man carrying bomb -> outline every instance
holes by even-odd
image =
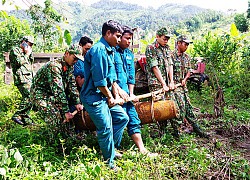
[[[32,107],[30,99],[30,88],[32,81],[33,74],[32,67],[33,61],[32,50],[32,46],[34,43],[34,38],[31,36],[24,36],[19,47],[17,46],[13,48],[10,52],[9,56],[10,62],[12,69],[13,74],[14,84],[18,89],[22,96],[22,98],[17,111],[16,111],[12,117],[12,120],[17,123],[21,125],[27,125],[26,121],[25,120],[29,119],[29,113]]]
[[[117,79],[114,64],[114,47],[119,43],[122,31],[121,25],[117,22],[112,20],[109,20],[103,24],[102,29],[102,36],[100,40],[88,51],[85,57],[84,65],[85,81],[80,94],[81,101],[96,127],[97,136],[98,142],[104,158],[107,164],[112,170],[117,171],[119,168],[116,167],[114,163],[114,159],[116,155],[115,148],[119,147],[120,143],[122,139],[123,132],[128,122],[128,116],[120,105],[117,104],[117,89],[113,85]]]
[[[159,90],[163,88],[165,92],[166,91],[169,91],[169,88],[172,89],[174,88],[173,79],[173,63],[171,57],[170,59],[171,51],[169,45],[167,44],[170,37],[171,36],[168,30],[164,27],[163,27],[156,32],[156,41],[151,45],[147,45],[145,56],[146,54],[146,61],[147,63],[146,68],[148,80],[148,83],[150,92]]]
[[[148,84],[150,92],[158,91],[159,90],[163,89],[163,92],[158,94],[152,101],[169,99],[169,90],[173,90],[174,88],[173,73],[173,61],[172,56],[171,58],[172,53],[168,44],[168,42],[171,36],[169,30],[164,27],[157,30],[156,35],[156,39],[154,43],[150,45],[147,46],[145,54],[146,56],[146,69],[148,81]],[[166,124],[167,126],[167,121],[163,121],[158,123],[160,127],[161,130],[165,130]],[[170,120],[172,127],[174,123]]]
[[[176,84],[181,83],[181,86],[177,87],[176,88],[173,93],[173,98],[176,102],[180,111],[180,117],[172,120],[174,124],[175,136],[178,137],[180,133],[178,129],[179,125],[184,122],[184,118],[185,119],[192,125],[193,129],[194,132],[201,137],[203,137],[208,138],[209,136],[202,131],[196,122],[195,123],[196,119],[194,112],[193,114],[193,108],[190,102],[190,100],[188,96],[186,85],[187,80],[190,76],[192,70],[191,68],[191,64],[189,55],[185,52],[187,49],[190,43],[193,43],[184,35],[182,35],[177,38],[177,45],[176,49],[173,53],[174,71],[173,77],[175,85]]]
[[[129,46],[132,39],[133,33],[133,31],[127,26],[123,26],[123,32],[121,38],[121,40],[116,48],[115,59],[115,66],[117,77],[117,82],[120,96],[126,101],[129,97],[131,98],[135,97],[134,92],[135,77],[134,56],[131,50],[128,49]],[[144,146],[141,135],[140,124],[141,122],[139,118],[135,108],[132,102],[127,102],[122,105],[122,106],[125,111],[128,115],[129,117],[129,121],[127,126],[128,134],[132,139],[138,148],[140,152],[141,153],[149,157],[154,157],[158,155],[159,154],[154,153],[150,153]]]
[[[31,92],[31,100],[33,104],[41,114],[43,119],[47,124],[50,131],[52,135],[56,134],[61,132],[66,135],[71,135],[71,130],[69,130],[67,126],[69,121],[74,117],[70,112],[68,100],[70,100],[76,107],[77,111],[81,111],[84,107],[80,104],[79,93],[77,90],[75,79],[73,75],[73,66],[78,60],[78,59],[82,58],[82,54],[81,50],[79,46],[71,45],[65,52],[63,57],[58,59],[47,62],[44,66],[40,68],[34,77],[32,81]]]

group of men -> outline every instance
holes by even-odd
[[[163,94],[160,94],[157,99],[159,100],[168,98],[173,100],[176,102],[176,106],[178,110],[178,114],[176,118],[170,120],[172,126],[174,130],[173,135],[178,138],[180,133],[179,128],[185,119],[191,124],[195,133],[202,137],[208,138],[208,135],[203,132],[195,121],[197,121],[187,93],[186,83],[191,74],[195,72],[191,67],[191,63],[189,55],[185,53],[189,45],[192,41],[188,39],[185,35],[181,35],[177,38],[175,50],[171,52],[169,45],[167,44],[171,36],[168,31],[165,27],[158,30],[156,34],[156,38],[155,42],[151,45],[147,46],[145,56],[146,54],[146,68],[148,80],[148,84],[150,92],[153,92],[158,90],[163,89]]]
[[[22,94],[23,99],[20,104],[19,109],[12,118],[15,122],[22,125],[26,124],[25,118],[29,118],[28,113],[32,106],[41,113],[42,117],[52,132],[52,134],[60,131],[68,131],[68,124],[73,117],[73,110],[81,111],[85,108],[96,127],[97,137],[104,159],[110,168],[116,170],[114,159],[122,156],[115,150],[119,148],[125,127],[141,153],[154,158],[158,153],[150,153],[144,146],[141,135],[140,126],[140,120],[132,102],[128,101],[129,97],[136,100],[134,93],[135,76],[134,57],[132,52],[129,48],[133,35],[133,31],[128,26],[124,26],[114,20],[109,20],[102,25],[102,36],[100,40],[92,46],[93,42],[89,37],[82,37],[78,46],[73,45],[66,50],[62,58],[50,61],[40,68],[34,77],[28,66],[32,65],[31,48],[34,42],[31,37],[25,37],[20,46],[13,49],[10,53],[10,59],[13,70],[15,84]],[[186,91],[185,85],[190,73],[190,61],[188,56],[184,53],[190,41],[186,37],[182,36],[178,39],[177,51],[172,54],[167,43],[170,37],[165,27],[157,31],[155,43],[148,46],[146,51],[147,63],[147,68],[150,92],[163,88],[167,96],[174,97],[180,110],[181,118],[170,120],[173,127],[178,130],[178,126],[183,120],[184,116],[193,126],[195,131],[201,136],[205,134],[200,131],[194,120],[194,116]],[[181,83],[181,87],[176,87],[177,83]]]

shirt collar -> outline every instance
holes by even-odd
[[[113,52],[113,49],[104,38],[105,37],[101,37],[100,42],[104,44],[107,51],[109,52]]]

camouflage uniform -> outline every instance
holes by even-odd
[[[19,117],[20,119],[27,118],[32,106],[29,99],[30,95],[30,88],[32,80],[33,74],[32,67],[33,59],[32,55],[26,55],[22,50],[20,47],[14,47],[10,52],[9,56],[13,74],[14,84],[18,89],[22,95],[22,99],[19,105],[18,109],[15,113],[12,118],[15,117]]]
[[[185,118],[192,126],[194,130],[198,135],[203,136],[205,135],[199,128],[197,124],[195,123],[196,117],[194,113],[193,112],[193,108],[190,102],[190,100],[188,96],[188,90],[186,87],[178,86],[174,91],[171,97],[175,100],[178,106],[179,113],[180,117],[176,118],[171,121],[173,128],[174,126],[175,133],[179,133],[178,128]],[[175,84],[181,83],[190,69],[191,69],[191,64],[189,55],[185,53],[185,52],[180,55],[178,55],[177,49],[173,54],[174,64],[174,72],[173,77]]]
[[[164,47],[163,47],[156,41],[151,45],[147,46],[145,56],[146,54],[146,63],[147,61],[146,69],[148,81],[149,88],[150,92],[162,89],[162,85],[155,75],[153,71],[152,72],[152,67],[157,66],[158,66],[159,69],[166,84],[168,84],[169,79],[167,70],[169,66],[174,65],[170,56],[171,52],[169,46],[167,45]]]
[[[157,78],[152,70],[153,66],[158,66],[159,69],[163,78],[167,85],[168,85],[170,81],[168,73],[169,66],[173,65],[173,59],[172,53],[168,45],[164,47],[160,45],[156,40],[152,45],[147,46],[145,56],[146,54],[146,63],[147,61],[146,68],[148,83],[150,92],[156,91],[162,89],[163,87],[161,83]],[[167,93],[163,92],[155,96],[153,100],[161,100],[168,99],[170,98],[170,94],[169,92]],[[158,123],[159,127],[164,131],[167,124],[167,123],[168,122],[164,121]],[[174,123],[170,122],[172,123],[170,124],[176,124]]]
[[[68,65],[61,57],[60,59],[51,61],[47,63],[40,69],[38,71],[34,77],[32,82],[31,91],[31,100],[34,105],[40,112],[44,118],[44,120],[48,125],[53,132],[53,133],[62,132],[67,132],[71,133],[69,128],[69,124],[62,123],[65,118],[64,115],[65,113],[70,112],[68,101],[68,99],[76,105],[80,103],[79,96],[76,85],[74,76],[73,75],[73,67]]]

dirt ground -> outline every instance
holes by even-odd
[[[249,160],[250,162],[250,126],[245,125],[241,125],[239,126],[233,127],[229,129],[223,129],[221,128],[215,129],[215,137],[221,140],[222,140],[228,144],[236,150],[240,151],[242,155],[244,158]]]

